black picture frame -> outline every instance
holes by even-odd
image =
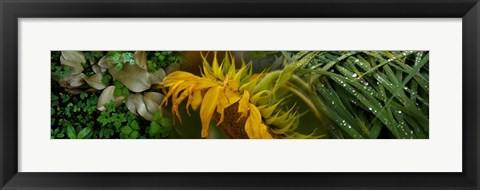
[[[338,189],[479,189],[479,119],[478,115],[479,91],[479,64],[480,6],[477,0],[295,0],[140,0],[119,0],[115,1],[103,0],[0,0],[1,31],[0,98],[0,185],[1,189],[174,189]],[[110,18],[179,17],[246,17],[250,18],[265,17],[297,18],[302,17],[383,18],[451,18],[462,18],[462,42],[463,52],[462,56],[463,88],[463,137],[463,172],[459,173],[32,173],[18,172],[18,63],[18,18],[44,18],[60,17],[75,18],[95,18],[106,17]]]

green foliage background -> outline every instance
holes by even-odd
[[[59,81],[71,75],[71,71],[70,67],[62,65],[60,59],[63,54],[59,51],[52,51],[51,54],[52,90],[51,95],[51,139],[58,139],[66,138],[71,139],[109,139],[113,138],[132,139],[159,138],[174,138],[176,135],[172,127],[171,119],[162,117],[159,112],[154,113],[152,121],[148,121],[137,115],[129,111],[125,105],[118,106],[112,101],[105,106],[106,111],[98,111],[97,106],[101,92],[91,89],[85,90],[82,85],[72,93],[72,89],[66,89],[59,84]],[[82,64],[84,69],[83,73],[88,77],[94,75],[91,65],[98,62],[103,56],[114,62],[116,70],[121,70],[124,64],[134,63],[133,52],[127,52],[113,51],[109,52],[101,51],[86,51],[83,52],[86,63]],[[160,69],[164,69],[173,63],[179,64],[180,56],[172,52],[167,52],[158,51],[147,53],[147,61],[157,63],[157,57],[154,56],[159,54],[164,55],[172,61],[153,67],[149,67],[149,72],[154,72]],[[114,93],[114,97],[127,96],[132,92],[119,81],[115,80],[109,73],[104,71],[101,82],[107,86],[111,85],[116,87]]]
[[[329,129],[329,138],[417,138],[424,139],[429,137],[429,51],[333,51],[331,52],[284,52],[287,62],[284,70],[294,70],[294,75],[290,80],[291,86],[290,91],[300,97],[311,106],[310,108],[321,122],[324,127]],[[309,60],[300,66],[296,63],[306,59]]]

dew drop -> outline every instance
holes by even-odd
[[[352,73],[352,77],[355,77],[353,78],[357,77],[357,75],[355,72],[353,75]]]

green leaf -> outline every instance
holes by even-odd
[[[64,134],[63,133],[59,133],[55,136],[58,138],[63,138],[64,136]]]
[[[303,68],[298,70],[294,73],[313,86],[304,88],[306,92],[313,90],[314,94],[309,96],[317,106],[335,125],[330,126],[330,134],[337,138],[358,138],[361,134],[360,138],[428,138],[428,52],[399,51],[401,52],[379,51],[351,52],[338,52],[332,51],[316,57]]]
[[[108,84],[110,82],[111,78],[111,76],[109,75],[105,75],[102,77],[102,81],[104,84]]]
[[[165,56],[163,55],[159,55],[161,56],[158,56],[160,60],[164,60],[165,58]]]
[[[155,137],[157,137],[160,133],[161,127],[158,123],[154,122],[151,122],[150,129],[149,127],[149,132],[150,136]]]
[[[130,138],[133,139],[134,139],[138,138],[139,134],[139,132],[138,131],[134,131],[130,134]]]
[[[65,103],[70,99],[70,96],[68,95],[63,95],[62,93],[61,98],[62,96],[62,102]]]
[[[116,88],[123,88],[124,87],[123,83],[122,83],[119,81],[115,80],[114,85]]]
[[[86,137],[91,131],[92,129],[89,127],[83,129],[78,133],[77,137],[78,139],[82,139]]]
[[[116,87],[113,94],[115,97],[121,96],[122,94],[121,88]]]
[[[159,123],[162,119],[160,112],[161,111],[156,111],[158,112],[155,112],[153,116],[152,121],[158,122]]]
[[[111,137],[114,133],[115,132],[111,129],[104,129],[103,134],[105,137],[106,138],[110,138],[110,135]]]
[[[172,120],[169,118],[164,117],[164,118],[161,119],[160,124],[165,127],[171,127],[172,125]]]
[[[125,96],[126,98],[129,94],[129,92],[128,88],[123,88],[122,91],[121,95]]]
[[[140,129],[139,125],[137,121],[132,121],[130,124],[130,125],[132,129],[137,131],[138,130]]]
[[[126,135],[130,134],[131,132],[132,134],[133,129],[128,126],[124,126],[123,128],[122,126],[121,133],[122,133]]]
[[[122,70],[123,66],[124,65],[120,63],[115,65],[115,70],[118,71]]]
[[[105,135],[103,135],[104,131],[104,128],[101,128],[98,135],[99,135],[99,138],[101,138]]]
[[[122,54],[122,58],[123,62],[129,62],[131,64],[135,63],[134,62],[134,57],[133,53],[129,52],[126,52]]]
[[[317,53],[318,52],[313,52],[306,55],[301,59],[295,62],[288,64],[282,71],[274,86],[272,90],[272,92],[276,92],[281,86],[285,85],[285,84],[292,76],[296,70],[302,67],[313,59],[313,58]]]
[[[76,139],[77,136],[76,133],[75,129],[70,125],[67,127],[67,134],[68,138],[72,139]]]
[[[130,122],[136,119],[136,115],[132,114],[132,112],[128,112],[130,113],[127,113],[127,120]]]

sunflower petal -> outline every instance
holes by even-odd
[[[190,94],[190,91],[195,84],[193,81],[184,81],[177,87],[176,91],[172,96],[172,102],[178,105]]]
[[[165,97],[162,102],[162,105],[168,105],[168,98],[169,98],[175,93],[176,93],[178,86],[179,86],[185,81],[181,80],[179,81],[178,81],[171,87],[170,88],[168,92],[169,93],[166,93]],[[172,101],[173,103],[173,100]]]
[[[196,81],[193,89],[191,90],[194,91],[200,91],[214,86],[218,86],[218,83],[210,79],[204,78],[200,78],[196,80],[194,81]]]
[[[180,80],[192,81],[200,79],[201,77],[196,76],[190,73],[182,71],[175,71],[164,78],[163,82],[161,83],[164,87],[168,87],[172,86],[177,82]]]
[[[262,123],[262,117],[259,110],[258,109],[255,105],[251,104],[249,104],[250,114],[246,122],[245,126],[245,130],[249,138],[253,139],[268,138],[273,138],[269,132],[268,131],[268,127]]]
[[[217,113],[221,114],[220,115],[220,118],[218,122],[217,121],[217,126],[223,122],[224,118],[224,109],[223,105],[219,104],[217,104],[217,111],[216,109]]]
[[[260,126],[260,131],[261,129],[262,133],[260,133],[260,137],[263,139],[273,139],[273,137],[268,131],[268,126],[266,126],[266,125],[262,123]]]
[[[223,87],[219,86],[215,86],[215,87],[210,88],[206,93],[201,104],[200,110],[200,114],[202,125],[202,130],[201,134],[202,138],[206,138],[208,135],[208,130],[210,122],[216,107],[218,103],[218,98],[221,92]]]
[[[228,80],[226,83],[229,88],[233,91],[238,91],[239,87],[239,84],[234,80]]]
[[[238,111],[242,116],[240,117],[243,117],[247,115],[248,113],[249,104],[250,104],[249,102],[250,96],[248,92],[249,91],[244,91],[244,93],[241,98],[239,102]]]
[[[227,89],[225,89],[224,92],[224,96],[222,98],[222,105],[226,108],[233,104],[237,102],[241,99],[241,96],[231,90]]]
[[[190,116],[189,107],[191,104],[194,98],[193,96],[193,92],[192,90],[195,85],[192,85],[188,90],[188,99],[186,105],[187,114]]]
[[[199,106],[201,105],[202,99],[201,92],[199,91],[194,91],[193,94],[193,100],[191,105],[194,111],[195,109],[195,111],[198,110]]]

